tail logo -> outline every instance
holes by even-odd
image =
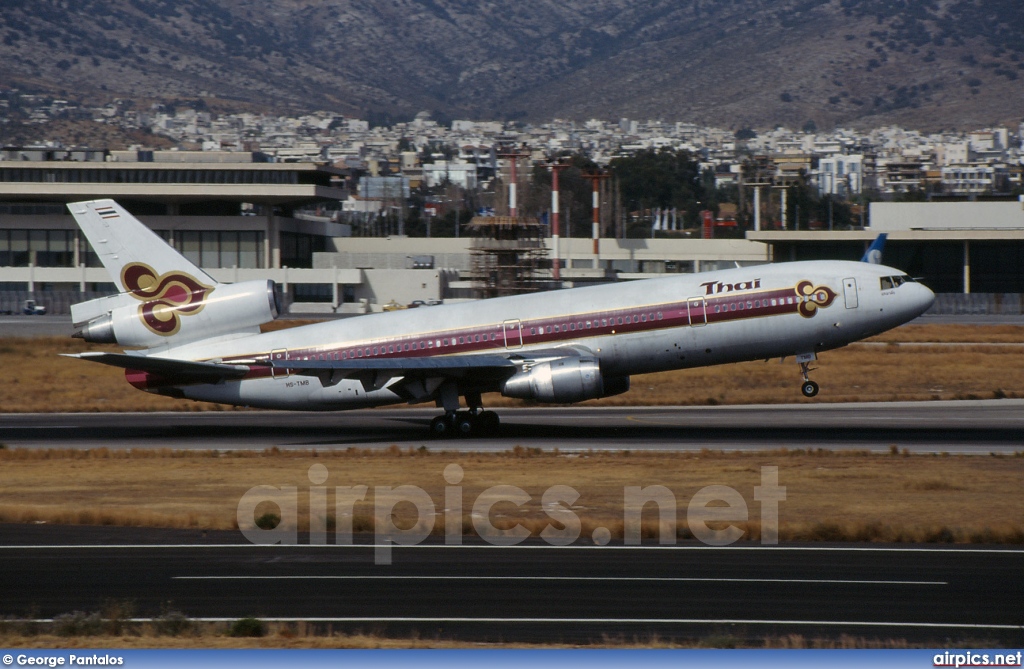
[[[181,317],[195,315],[204,308],[206,296],[215,289],[200,282],[190,275],[174,271],[158,275],[152,267],[142,263],[130,263],[124,267],[121,273],[121,280],[131,296],[143,302],[138,309],[139,318],[150,331],[161,336],[170,336],[176,334],[181,326]]]
[[[819,286],[815,287],[810,281],[800,281],[796,287],[796,291],[798,298],[798,310],[801,316],[808,318],[815,316],[819,308],[826,308],[830,306],[837,297],[837,293],[826,286]]]

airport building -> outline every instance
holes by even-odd
[[[847,231],[764,231],[747,233],[747,239],[766,243],[772,261],[824,259],[858,259],[878,233],[887,233],[888,239],[884,253],[884,262],[920,278],[937,293],[954,294],[1024,294],[1024,197],[999,201],[948,201],[893,203],[878,202],[870,204],[870,225],[863,230]]]
[[[59,293],[106,293],[112,288],[109,279],[79,232],[65,205],[73,201],[114,198],[174,247],[219,280],[231,281],[266,276],[280,282],[302,282],[301,269],[312,268],[314,253],[333,248],[333,240],[348,235],[348,227],[325,218],[296,212],[345,199],[344,171],[311,163],[274,163],[261,160],[260,154],[229,152],[79,152],[44,150],[5,149],[0,164],[0,293],[47,293],[51,303]],[[357,280],[343,275],[340,280]]]
[[[350,227],[336,222],[329,212],[340,210],[353,193],[347,171],[322,164],[269,162],[259,153],[219,152],[85,151],[2,149],[0,157],[0,310],[19,310],[24,300],[33,297],[53,311],[66,313],[70,303],[112,291],[112,285],[64,205],[72,201],[113,198],[218,281],[230,282],[269,277],[281,286],[294,311],[361,313],[397,304],[477,297],[479,290],[472,238],[350,237]],[[745,239],[599,239],[597,255],[591,239],[562,238],[558,249],[563,287],[772,262],[821,258],[857,259],[880,231],[890,235],[884,261],[922,279],[938,293],[1024,294],[1024,200],[960,202],[872,203],[869,227],[863,230],[821,231],[760,230],[748,232]],[[539,266],[548,272],[555,261],[549,237]],[[400,182],[395,190],[405,196],[408,182]]]

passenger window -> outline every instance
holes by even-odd
[[[617,323],[618,325],[622,325],[623,323],[623,319],[622,317],[618,317],[617,319]]]
[[[607,327],[608,323],[608,320],[606,319],[602,319],[601,324],[602,322],[602,327]]]
[[[751,301],[747,301],[746,304],[746,308],[749,309],[753,308],[753,305]]]
[[[715,313],[720,313],[721,311],[721,307],[720,305],[716,305],[715,308]]]
[[[642,314],[641,317],[641,322],[647,322],[647,318],[646,314]]]
[[[736,311],[736,304],[734,303],[732,303],[729,308],[730,311]]]
[[[658,312],[657,314],[657,318],[659,321],[663,319],[663,315],[662,312]]]

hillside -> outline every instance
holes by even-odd
[[[169,100],[202,97],[229,108],[234,103],[285,112],[324,109],[381,120],[406,117],[428,109],[438,118],[660,118],[737,127],[800,126],[813,119],[819,127],[892,123],[928,129],[977,126],[1020,121],[1024,111],[1024,4],[1017,0],[704,0],[532,0],[514,3],[461,0],[394,0],[372,3],[330,0],[7,0],[0,18],[0,89],[12,88],[93,103],[119,98]]]

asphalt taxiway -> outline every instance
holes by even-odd
[[[426,427],[439,410],[400,408],[331,413],[249,412],[94,414],[0,414],[0,442],[9,447],[42,448],[152,448],[232,450],[277,448],[288,449],[384,448],[392,446],[470,451],[505,451],[517,446],[564,451],[608,450],[760,450],[784,448],[887,451],[894,447],[912,452],[941,452],[971,454],[1024,452],[1024,400],[983,400],[973,401],[686,407],[554,407],[498,410],[503,425],[497,437],[431,440]]]
[[[40,526],[0,525],[0,616],[50,618],[70,611],[99,611],[106,601],[133,601],[136,617],[157,617],[168,605],[198,620],[231,620],[248,615],[283,621],[307,621],[337,631],[371,631],[386,634],[478,640],[586,642],[612,638],[697,638],[725,634],[749,640],[795,633],[812,638],[846,635],[936,642],[961,639],[982,639],[1010,645],[1024,644],[1024,621],[1019,604],[1024,600],[1024,549],[995,547],[868,545],[741,545],[715,548],[695,543],[633,547],[581,545],[556,547],[537,542],[505,548],[483,544],[392,547],[392,564],[376,564],[374,546],[255,546],[235,534],[120,528],[63,528],[58,535]]]

